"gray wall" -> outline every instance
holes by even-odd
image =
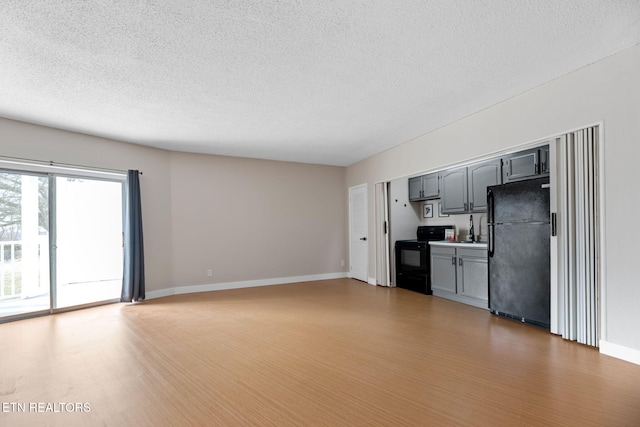
[[[640,257],[640,245],[632,238],[640,205],[640,193],[634,184],[638,182],[638,164],[640,157],[640,87],[637,77],[640,73],[640,46],[636,46],[494,106],[347,168],[347,186],[368,183],[372,189],[375,183],[422,172],[440,169],[453,164],[479,158],[595,124],[602,124],[604,135],[604,170],[600,171],[604,186],[604,217],[605,281],[602,286],[603,330],[602,338],[608,342],[640,352],[640,335],[637,331],[640,320],[640,289],[636,265]],[[375,275],[373,248],[370,252],[370,277]],[[370,216],[369,224],[373,224],[373,199],[370,198],[369,208]]]
[[[205,274],[210,267],[214,272],[213,283],[264,279],[332,273],[346,271],[340,262],[347,259],[346,246],[346,227],[345,168],[296,163],[179,153],[172,153],[170,170],[171,182],[171,257],[173,268],[173,282],[175,286],[205,284],[213,282]]]
[[[138,169],[144,173],[141,179],[145,244],[147,291],[159,291],[176,287],[339,273],[347,272],[340,262],[347,259],[347,228],[345,168],[338,167],[170,152],[0,118],[0,155],[123,170]],[[207,269],[213,269],[213,277],[207,277]]]
[[[169,288],[171,284],[171,262],[164,254],[172,246],[169,233],[171,204],[169,188],[170,184],[170,152],[148,148],[80,134],[0,118],[0,155],[47,161],[84,165],[98,168],[133,169],[142,170],[144,174],[141,180],[142,204],[144,219],[147,290],[153,290]]]

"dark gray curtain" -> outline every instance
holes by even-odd
[[[124,239],[124,265],[123,284],[121,296],[121,302],[129,302],[143,300],[145,299],[145,283],[144,260],[143,235],[140,191],[139,178],[139,171],[135,170],[129,170],[127,175],[126,188]]]

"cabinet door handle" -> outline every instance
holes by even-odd
[[[471,210],[473,210],[473,202],[470,202],[469,205],[469,210],[473,211]]]
[[[462,258],[459,258],[458,264],[459,266],[463,266],[463,262]]]
[[[454,265],[455,267],[456,263],[456,257],[452,257],[452,265]]]

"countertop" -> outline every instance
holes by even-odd
[[[431,245],[440,246],[463,247],[472,249],[473,248],[478,248],[487,249],[487,243],[483,242],[475,242],[473,243],[461,242],[439,241],[430,241],[429,244]]]

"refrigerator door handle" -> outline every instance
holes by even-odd
[[[494,224],[494,195],[492,190],[488,190],[487,195],[488,215],[488,221],[490,224]]]
[[[488,235],[488,256],[493,258],[494,254],[494,225],[490,224],[488,226],[489,237]]]
[[[493,257],[494,253],[494,221],[495,217],[494,210],[494,195],[492,190],[488,190],[487,194],[488,214],[488,230],[489,234],[488,245],[488,253],[489,257]]]

